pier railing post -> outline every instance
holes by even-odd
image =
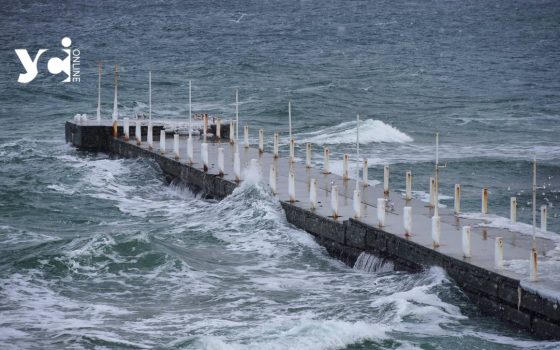
[[[187,138],[187,162],[190,166],[191,165],[194,163],[194,152],[193,139],[190,133],[189,136]]]
[[[219,176],[223,177],[225,173],[224,154],[224,148],[220,147],[218,149],[218,166]]]
[[[412,235],[412,207],[406,205],[403,209],[403,223],[405,234],[407,237]]]
[[[296,201],[295,184],[295,175],[293,170],[290,170],[289,175],[288,191],[289,193],[289,201],[293,203],[294,202]]]
[[[149,122],[147,129],[147,141],[149,150],[153,150],[153,126],[151,122]]]
[[[435,190],[435,177],[430,177],[429,196],[429,207],[435,207],[435,206],[436,198],[435,200],[436,195]]]
[[[208,153],[208,144],[207,142],[203,142],[201,145],[201,159],[203,163],[203,169],[206,173],[207,172],[209,168]]]
[[[353,195],[353,202],[354,218],[358,219],[361,218],[362,214],[361,213],[361,194],[359,190],[357,189],[355,189]]]
[[[274,133],[273,138],[273,156],[275,159],[279,158],[279,137],[278,133]]]
[[[365,187],[369,186],[368,175],[368,168],[369,168],[368,164],[368,160],[364,158],[363,162],[363,166],[362,177],[363,187]]]
[[[278,193],[277,188],[277,175],[276,166],[273,164],[270,165],[269,180],[269,185],[273,194],[275,195]]]
[[[289,142],[289,161],[290,163],[294,163],[295,161],[295,141],[292,137]]]
[[[503,269],[503,260],[504,254],[503,250],[504,246],[503,247],[504,242],[502,237],[496,237],[495,240],[495,268],[498,269]]]
[[[313,178],[310,181],[310,191],[309,196],[310,198],[311,210],[315,210],[317,207],[317,179]]]
[[[141,124],[140,120],[136,120],[135,133],[135,137],[136,143],[137,145],[141,145]]]
[[[380,227],[384,227],[385,225],[385,220],[386,212],[385,208],[386,204],[386,199],[384,198],[377,198],[377,210],[378,226]]]
[[[261,127],[261,129],[259,129],[259,138],[258,149],[260,154],[263,154],[264,152],[264,131]]]
[[[405,196],[405,200],[407,200],[407,201],[412,199],[412,174],[410,170],[408,171],[406,171],[405,176],[406,185]]]
[[[306,166],[307,168],[311,168],[312,149],[312,145],[311,143],[307,143],[306,146]]]
[[[323,170],[323,174],[330,174],[329,157],[329,150],[326,146],[324,149],[324,157]]]
[[[541,226],[541,230],[543,231],[547,231],[547,205],[542,205],[541,208],[541,222],[540,220]]]
[[[336,185],[332,185],[331,190],[331,202],[332,216],[335,220],[339,217],[338,212],[338,186]]]
[[[216,139],[219,140],[221,139],[221,118],[217,118],[216,121]]]
[[[530,281],[535,282],[539,280],[538,267],[538,255],[537,250],[534,246],[531,250],[530,261]]]
[[[433,247],[436,248],[440,246],[440,234],[441,224],[440,217],[438,216],[433,216],[432,219],[432,233]]]
[[[244,146],[245,148],[249,148],[250,144],[249,143],[249,128],[246,124],[244,127]]]
[[[482,214],[488,214],[488,188],[486,187],[485,186],[482,190],[482,197],[481,210]]]
[[[468,258],[472,257],[471,250],[471,226],[463,226],[462,229],[462,243],[463,257]]]
[[[510,200],[510,220],[512,224],[515,224],[517,221],[517,201],[516,197],[511,197]]]
[[[342,176],[343,180],[347,180],[349,179],[348,168],[348,162],[349,158],[348,154],[344,154],[343,159],[343,172]]]
[[[235,136],[235,129],[234,122],[231,118],[230,120],[229,135],[229,142],[230,144],[234,144],[235,141],[236,143]]]
[[[461,211],[461,188],[460,184],[455,184],[454,191],[454,211],[455,215],[459,215]]]
[[[159,143],[160,147],[160,152],[161,154],[165,154],[166,150],[166,134],[165,130],[161,130],[160,133],[160,139]]]
[[[176,160],[180,159],[179,142],[179,134],[175,133],[174,136],[173,144],[174,146],[174,156]]]
[[[389,166],[390,165],[386,164],[384,166],[384,185],[383,190],[384,188],[384,194],[387,195],[389,194],[389,177],[390,175],[389,170]]]
[[[237,182],[241,181],[241,165],[239,152],[235,151],[234,156],[234,162],[233,162],[235,181]]]
[[[123,126],[124,136],[124,140],[128,142],[130,138],[130,121],[128,117],[125,117],[123,120]]]

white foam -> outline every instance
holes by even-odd
[[[394,127],[379,120],[368,119],[361,122],[360,127],[360,143],[365,144],[374,142],[377,143],[383,142],[390,143],[407,143],[413,141],[412,137]],[[345,122],[335,126],[326,128],[315,132],[306,133],[302,135],[303,139],[302,142],[308,142],[321,145],[328,144],[351,144],[356,142],[356,126],[354,122]]]

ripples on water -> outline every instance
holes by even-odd
[[[507,216],[510,196],[518,196],[519,220],[530,220],[530,156],[536,151],[539,158],[539,203],[551,203],[550,216],[558,214],[560,147],[558,143],[560,10],[557,2],[498,1],[490,3],[466,2],[303,2],[224,4],[167,2],[164,8],[141,1],[124,6],[107,3],[7,3],[0,9],[2,38],[0,172],[0,348],[116,348],[307,349],[518,348],[551,349],[560,347],[558,343],[538,342],[487,317],[483,317],[440,269],[434,268],[415,274],[396,271],[367,255],[355,270],[333,259],[305,233],[288,225],[278,204],[256,183],[245,185],[221,203],[198,198],[178,182],[169,184],[155,164],[142,160],[121,160],[79,152],[63,144],[63,122],[76,113],[95,113],[96,59],[104,60],[103,113],[110,115],[112,63],[121,65],[120,108],[125,115],[146,111],[148,69],[153,71],[154,117],[185,117],[188,78],[194,79],[193,110],[232,117],[235,87],[240,89],[242,120],[250,120],[251,128],[287,133],[287,100],[292,99],[295,132],[299,147],[310,140],[316,151],[314,162],[321,163],[320,147],[328,144],[333,154],[333,169],[339,168],[343,152],[353,153],[354,113],[362,114],[362,154],[369,159],[371,181],[382,178],[382,163],[391,163],[394,184],[404,184],[403,173],[412,168],[418,193],[427,190],[433,161],[433,133],[441,131],[441,157],[449,163],[442,175],[442,194],[451,195],[454,182],[462,182],[464,209],[478,211],[481,186],[490,186],[492,212]],[[20,69],[12,48],[56,48],[62,35],[69,35],[82,52],[82,83],[61,85],[40,63],[38,79],[25,87],[15,83]],[[559,232],[558,217],[549,217],[549,228]]]

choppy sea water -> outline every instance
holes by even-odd
[[[549,230],[559,233],[560,145],[558,141],[560,100],[560,6],[556,1],[429,2],[260,2],[225,4],[202,2],[153,4],[141,1],[134,4],[95,3],[4,3],[1,11],[0,198],[0,344],[2,348],[197,348],[404,349],[414,348],[551,349],[560,347],[558,343],[540,341],[481,315],[442,270],[435,268],[416,274],[395,271],[372,257],[362,257],[359,269],[352,269],[333,259],[305,233],[288,225],[276,201],[258,184],[247,184],[220,203],[198,198],[180,183],[168,184],[156,165],[144,160],[124,160],[80,152],[64,144],[62,124],[76,113],[94,114],[96,105],[96,60],[104,61],[103,111],[106,118],[111,113],[111,64],[121,66],[120,105],[123,115],[147,111],[147,70],[153,71],[153,105],[155,117],[186,118],[188,78],[193,80],[193,110],[230,118],[234,112],[234,88],[240,89],[242,120],[253,128],[287,133],[287,101],[292,100],[296,140],[315,144],[315,162],[321,163],[320,146],[329,145],[336,159],[353,150],[355,113],[362,114],[362,153],[370,161],[370,180],[381,179],[383,163],[391,163],[394,187],[404,189],[403,172],[411,168],[419,197],[427,190],[434,157],[434,132],[441,132],[441,158],[448,163],[442,175],[443,204],[451,205],[453,183],[462,183],[465,211],[478,211],[482,185],[490,188],[490,212],[507,216],[510,196],[518,196],[520,221],[530,222],[530,160],[535,152],[539,160],[538,205],[549,203]],[[69,36],[82,53],[82,83],[60,84],[61,77],[47,74],[48,51],[39,62],[39,77],[25,87],[15,82],[21,69],[13,48],[50,49],[54,56],[62,36]]]

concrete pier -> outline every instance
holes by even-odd
[[[352,266],[361,252],[366,251],[394,261],[397,268],[415,271],[434,265],[442,267],[482,311],[543,338],[560,339],[560,282],[541,273],[537,282],[530,282],[528,272],[524,275],[495,267],[494,253],[496,237],[503,237],[503,260],[526,259],[528,268],[531,249],[531,237],[504,229],[479,227],[481,220],[466,219],[456,216],[452,209],[440,208],[441,228],[440,246],[434,249],[431,234],[431,221],[434,209],[415,199],[406,200],[403,194],[390,190],[386,195],[382,186],[361,187],[361,218],[353,219],[353,192],[356,187],[355,179],[345,180],[340,176],[307,166],[304,161],[294,163],[296,202],[290,202],[287,183],[290,169],[288,157],[275,158],[271,152],[272,146],[266,146],[263,154],[256,148],[239,147],[242,169],[253,159],[259,159],[261,169],[269,169],[272,163],[277,170],[278,198],[289,222],[313,235],[329,253]],[[237,187],[233,171],[234,145],[208,141],[209,167],[206,173],[200,158],[195,156],[195,163],[186,165],[186,135],[180,137],[180,159],[174,160],[172,152],[159,154],[159,142],[166,142],[166,149],[172,149],[172,133],[166,134],[166,140],[160,140],[160,132],[165,125],[154,122],[154,151],[149,151],[146,141],[137,146],[134,140],[134,129],[130,130],[130,141],[124,141],[122,126],[118,130],[119,137],[113,137],[111,125],[92,121],[77,122],[69,121],[66,125],[66,141],[84,150],[107,152],[125,157],[144,157],[154,159],[168,176],[181,179],[195,191],[209,197],[220,199],[230,194]],[[537,237],[536,241],[540,262],[547,259],[546,253],[555,248],[555,242]],[[471,257],[463,258],[462,226],[472,226],[471,243]],[[377,199],[389,196],[384,226],[379,228],[376,211]],[[402,217],[405,206],[411,207],[413,233],[406,236]],[[333,219],[330,201],[332,183],[338,186],[338,218]],[[317,206],[313,211],[309,193],[311,179],[317,179]],[[220,176],[218,166],[218,150],[223,147],[225,175]],[[194,154],[199,156],[202,138],[194,137]],[[141,127],[142,140],[146,139],[147,123]],[[229,135],[228,125],[222,125],[221,135]],[[210,134],[216,128],[212,124]]]

